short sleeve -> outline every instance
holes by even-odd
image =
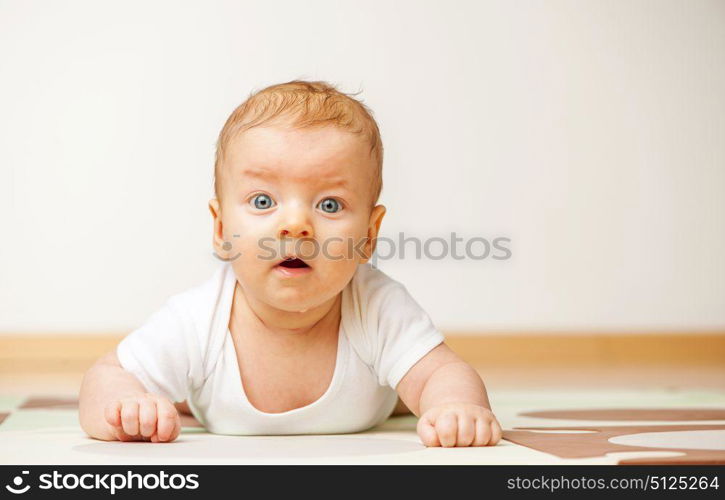
[[[429,316],[413,298],[404,286],[392,279],[368,305],[372,310],[368,317],[372,320],[367,329],[375,329],[373,346],[374,352],[373,366],[381,386],[386,384],[395,389],[402,378],[416,363],[430,351],[444,341],[444,336],[434,325]]]
[[[188,397],[189,361],[189,345],[190,338],[188,332],[189,325],[178,305],[172,299],[168,299],[161,308],[152,314],[144,324],[125,337],[116,348],[117,355],[123,368],[137,377],[149,392],[164,396],[175,402],[184,400]]]

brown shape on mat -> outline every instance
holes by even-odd
[[[702,465],[725,464],[725,451],[675,448],[658,448],[622,445],[609,442],[610,438],[638,433],[707,430],[725,430],[725,425],[636,425],[631,426],[551,427],[525,427],[504,431],[503,436],[508,441],[562,458],[588,458],[604,456],[608,453],[642,451],[655,452],[678,452],[684,455],[671,457],[646,457],[619,460],[618,464],[627,465],[686,465],[695,464]],[[531,432],[536,431],[595,431],[592,433],[565,433]]]
[[[78,409],[78,398],[41,397],[30,397],[24,401],[22,405],[18,408],[23,409]]]
[[[610,408],[608,409],[564,409],[536,411],[522,413],[518,415],[529,417],[551,419],[606,421],[690,421],[725,420],[725,408],[664,408],[656,409]]]
[[[5,419],[9,416],[9,413],[0,413],[0,424],[2,424]]]

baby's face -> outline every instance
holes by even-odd
[[[361,245],[368,238],[375,238],[385,210],[381,205],[372,208],[373,160],[362,137],[331,126],[297,129],[281,125],[255,127],[244,132],[229,144],[224,165],[220,211],[221,235],[215,223],[215,246],[218,254],[230,258],[237,278],[245,291],[266,304],[285,311],[303,311],[317,306],[334,297],[347,285],[359,264],[368,261],[371,245]],[[215,199],[209,204],[213,215]],[[299,260],[284,262],[286,257]]]

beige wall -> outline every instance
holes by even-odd
[[[296,2],[17,2],[0,0],[0,332],[119,332],[135,328],[168,296],[205,279],[217,263],[211,254],[211,220],[205,204],[211,195],[213,148],[217,133],[230,111],[254,89],[295,78],[327,79],[349,92],[359,90],[380,123],[386,149],[384,202],[388,207],[383,236],[449,237],[451,230],[463,237],[511,237],[511,260],[385,260],[379,267],[404,283],[441,327],[463,331],[689,330],[725,327],[725,40],[725,4],[721,1],[571,1],[519,2],[478,0],[455,3],[439,1]]]

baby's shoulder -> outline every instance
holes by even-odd
[[[350,290],[357,299],[366,301],[377,300],[389,295],[407,291],[405,287],[401,282],[394,279],[384,272],[368,263],[359,265],[350,282]]]
[[[174,294],[169,297],[167,302],[180,313],[192,317],[197,317],[207,315],[224,303],[225,294],[231,285],[233,292],[233,284],[230,278],[234,277],[229,266],[220,266],[214,270],[211,276],[203,280],[180,292]]]
[[[436,328],[428,314],[411,295],[403,284],[376,268],[360,265],[350,285],[349,293],[343,295],[343,321],[346,333],[359,358],[377,374],[379,383],[394,387],[410,366],[431,349],[443,341],[443,334]]]
[[[230,265],[222,265],[216,269],[210,277],[181,292],[174,294],[167,299],[166,306],[173,312],[186,335],[195,347],[204,350],[208,350],[209,344],[214,343],[214,339],[223,335],[219,332],[228,326],[234,289],[237,282]]]
[[[355,339],[368,343],[393,332],[392,324],[420,314],[422,310],[403,284],[379,269],[372,267],[369,263],[359,266],[347,289],[343,292],[342,309],[342,317],[349,335]]]
[[[381,310],[389,303],[407,292],[403,284],[389,276],[389,275],[368,263],[359,265],[349,285],[343,294],[343,314],[355,315],[363,330],[373,327]]]

